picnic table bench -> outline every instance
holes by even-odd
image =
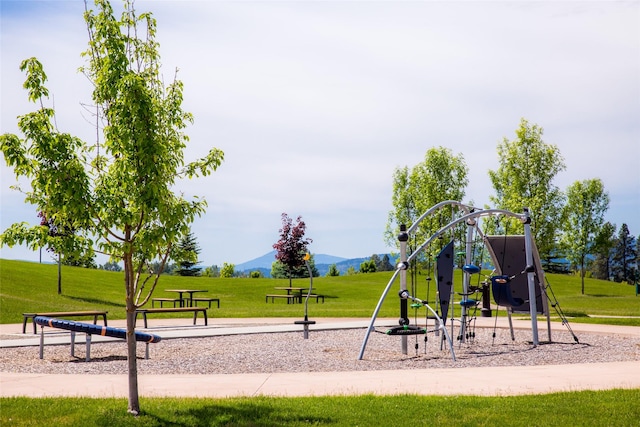
[[[268,301],[270,297],[273,304],[275,298],[283,298],[287,300],[287,304],[291,303],[295,303],[299,298],[299,296],[298,295],[290,294],[267,294],[266,297],[265,302],[269,302]]]
[[[264,302],[267,302],[271,299],[272,303],[278,298],[286,299],[288,304],[297,302],[302,303],[303,299],[308,296],[304,292],[308,291],[309,288],[299,287],[275,287],[274,290],[285,290],[288,292],[285,294],[267,294]],[[308,294],[309,298],[315,298],[317,304],[321,298],[324,304],[324,296],[315,294]]]
[[[193,312],[193,324],[196,325],[197,315],[200,311],[203,315],[205,327],[208,323],[207,312],[207,307],[168,307],[166,308],[142,308],[136,310],[136,322],[138,314],[140,314],[143,316],[144,324],[144,328],[148,328],[147,318],[147,314],[152,313],[188,312]]]
[[[107,326],[107,311],[70,311],[68,312],[50,312],[28,313],[23,313],[23,334],[26,333],[26,328],[27,322],[30,318],[33,323],[33,333],[36,334],[36,323],[32,320],[37,316],[42,316],[56,318],[79,317],[94,317],[94,324],[97,324],[97,320],[99,316],[102,316],[105,326]]]
[[[207,302],[208,304],[208,308],[211,308],[213,302],[217,302],[217,308],[220,308],[220,299],[218,298],[192,298],[192,299],[194,306],[197,306],[198,301],[199,302]]]

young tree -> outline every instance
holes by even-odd
[[[374,260],[373,259],[369,259],[369,260],[362,262],[359,269],[360,273],[372,273],[376,272],[376,265]]]
[[[205,277],[219,277],[220,275],[220,270],[218,266],[217,265],[213,265],[205,268],[202,274]]]
[[[609,197],[601,180],[596,178],[588,180],[574,182],[566,191],[567,201],[563,213],[563,229],[561,239],[562,246],[566,251],[569,261],[580,269],[581,281],[581,293],[584,294],[585,263],[588,254],[594,249],[595,239],[599,232],[604,221],[604,215],[609,205]]]
[[[611,264],[612,250],[617,240],[615,233],[616,233],[616,226],[607,221],[601,228],[595,238],[593,249],[593,253],[595,257],[591,265],[592,273],[594,278],[602,280],[610,280],[611,274]]]
[[[280,239],[272,246],[276,251],[275,259],[282,263],[286,269],[289,280],[289,286],[291,286],[292,277],[295,277],[296,270],[305,268],[304,256],[307,252],[307,248],[308,244],[312,243],[312,239],[304,237],[306,226],[300,215],[297,217],[295,226],[292,220],[286,213],[282,213],[282,227],[279,231],[280,235]]]
[[[409,171],[408,167],[399,168],[395,170],[393,178],[392,209],[388,215],[388,219],[384,235],[386,241],[389,245],[398,246],[397,236],[401,224],[412,225],[423,213],[434,205],[446,200],[462,200],[465,194],[465,189],[468,183],[468,169],[462,154],[454,155],[450,149],[443,147],[433,147],[426,151],[424,161],[415,166]],[[417,239],[421,240],[429,236],[439,228],[439,219],[435,215],[433,224],[423,224],[416,235]]]
[[[340,276],[340,272],[337,267],[336,264],[331,264],[326,275],[328,277],[335,277]]]
[[[197,276],[200,274],[201,268],[195,266],[199,263],[198,256],[200,252],[200,248],[193,233],[190,231],[182,237],[178,246],[179,252],[178,250],[174,256],[178,258],[178,267],[175,273],[181,276]]]
[[[619,231],[617,240],[613,248],[612,265],[612,274],[614,282],[626,282],[630,284],[634,283],[636,273],[635,268],[636,258],[637,258],[635,237],[631,235],[626,223],[623,223]]]
[[[234,276],[235,272],[235,265],[232,263],[228,263],[224,262],[222,267],[220,271],[220,277],[223,278],[230,278]]]
[[[498,170],[488,172],[496,195],[489,198],[499,208],[521,213],[524,207],[528,207],[532,221],[532,233],[542,259],[548,261],[552,258],[552,254],[556,247],[555,237],[559,227],[564,196],[562,192],[553,184],[553,180],[558,173],[566,168],[564,161],[557,146],[546,144],[542,139],[543,129],[536,125],[531,125],[526,119],[521,119],[520,125],[516,132],[516,140],[510,141],[506,138],[497,147],[499,162]],[[509,231],[522,232],[522,224],[513,220],[509,225]]]
[[[129,394],[128,412],[139,414],[135,324],[136,310],[149,300],[160,275],[147,275],[149,261],[158,260],[164,266],[178,238],[187,232],[196,215],[203,214],[206,205],[204,200],[186,200],[172,191],[179,179],[211,174],[222,163],[223,153],[214,148],[201,160],[186,164],[182,155],[188,139],[183,130],[193,118],[182,109],[182,83],[175,79],[166,88],[160,73],[155,21],[150,13],[136,14],[132,0],[124,1],[124,11],[118,20],[108,0],[96,0],[96,11],[86,8],[85,18],[89,35],[89,49],[84,53],[88,64],[81,70],[93,84],[93,97],[98,115],[95,122],[105,127],[97,129],[102,139],[90,145],[66,133],[59,133],[53,124],[54,110],[43,105],[49,94],[45,86],[46,76],[40,63],[34,58],[24,61],[20,68],[27,73],[26,87],[30,101],[40,102],[40,109],[19,118],[19,127],[25,138],[7,134],[0,136],[0,147],[9,166],[13,167],[16,176],[31,179],[31,191],[26,194],[26,200],[55,221],[72,227],[86,243],[124,265]],[[2,244],[26,243],[37,248],[47,233],[41,226],[31,227],[23,223],[13,225],[0,236]]]

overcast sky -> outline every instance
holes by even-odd
[[[194,114],[195,122],[187,131],[191,141],[186,154],[191,161],[216,146],[225,152],[225,162],[214,175],[180,185],[186,196],[203,195],[209,203],[207,213],[192,225],[201,250],[202,265],[245,262],[269,252],[278,238],[282,212],[306,221],[311,252],[351,258],[386,252],[383,233],[391,205],[392,174],[396,167],[417,165],[430,147],[443,146],[463,155],[471,173],[465,200],[482,207],[493,193],[487,171],[498,168],[496,146],[503,138],[514,139],[521,117],[544,128],[544,142],[558,146],[568,168],[554,182],[562,189],[580,179],[601,178],[612,199],[606,219],[618,225],[627,223],[633,236],[640,235],[640,2],[583,1],[476,1],[137,1],[137,11],[152,11],[158,22],[158,34],[165,78],[171,80],[176,67],[185,86],[184,108]],[[82,1],[1,1],[1,132],[17,133],[17,116],[31,111],[18,67],[22,59],[35,56],[44,64],[60,130],[94,142],[94,130],[81,103],[91,103],[91,87],[77,69],[85,63],[79,54],[86,49],[87,38]],[[1,230],[18,221],[37,223],[36,209],[23,203],[23,195],[8,188],[16,182],[11,170],[1,161]],[[38,260],[38,254],[22,248],[1,248],[1,258]]]

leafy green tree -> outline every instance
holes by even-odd
[[[535,124],[531,124],[523,118],[516,132],[516,139],[510,142],[506,137],[497,147],[499,165],[497,170],[488,172],[496,195],[489,197],[496,207],[515,212],[522,212],[524,207],[529,207],[532,223],[532,233],[542,259],[549,262],[556,247],[556,234],[560,224],[564,195],[553,183],[555,176],[566,167],[563,159],[557,146],[545,143],[542,138],[543,129]],[[511,221],[508,226],[509,232],[513,234],[522,233],[523,226],[517,221]]]
[[[286,279],[307,278],[309,277],[309,271],[303,259],[303,264],[293,268],[289,268],[280,261],[277,260],[273,262],[270,274],[272,278]],[[318,277],[319,273],[315,264],[314,254],[310,254],[310,258],[307,262],[312,271],[313,277]]]
[[[81,69],[93,85],[92,97],[98,113],[96,121],[98,139],[92,146],[69,134],[58,132],[54,124],[54,110],[43,105],[49,93],[45,86],[46,76],[39,60],[32,58],[24,61],[20,68],[28,74],[25,84],[29,100],[39,103],[39,110],[20,117],[18,125],[25,139],[9,134],[0,136],[0,149],[17,176],[30,180],[32,190],[26,193],[26,201],[57,223],[66,224],[77,232],[75,242],[84,247],[91,247],[124,265],[128,372],[128,412],[138,414],[140,409],[138,386],[135,328],[136,309],[148,303],[160,275],[147,275],[149,262],[157,260],[164,266],[181,235],[187,232],[196,215],[202,215],[206,205],[203,199],[187,200],[172,191],[180,179],[208,175],[222,163],[224,153],[214,148],[201,160],[185,164],[183,154],[188,139],[183,130],[193,117],[181,109],[183,86],[177,79],[165,86],[160,69],[155,19],[148,13],[137,14],[130,0],[124,1],[124,11],[118,20],[108,0],[96,0],[96,11],[87,9],[85,16],[89,37],[89,48],[84,54],[88,64]],[[30,227],[23,223],[13,225],[0,235],[1,244],[26,243],[36,249],[46,243],[47,233],[43,226]]]
[[[178,251],[171,257],[176,257],[179,259],[177,263],[178,267],[175,272],[178,276],[199,276],[200,274],[201,268],[195,266],[200,262],[197,259],[200,252],[200,248],[193,233],[190,231],[182,237],[178,246],[179,251]]]
[[[371,259],[361,263],[359,269],[360,273],[372,273],[376,272],[376,268],[375,261]]]
[[[630,284],[634,283],[636,272],[635,266],[637,257],[635,237],[631,235],[626,223],[623,223],[619,231],[617,240],[613,248],[612,265],[612,274],[614,282],[626,282]]]
[[[328,277],[335,277],[340,276],[340,272],[338,269],[336,264],[331,264],[326,275]]]
[[[292,220],[286,213],[282,213],[281,217],[282,221],[282,227],[279,231],[280,235],[280,239],[272,246],[276,251],[275,259],[284,265],[289,279],[289,285],[291,286],[292,277],[304,277],[305,263],[304,257],[307,252],[307,246],[312,243],[312,239],[304,237],[306,229],[306,225],[300,216],[297,217],[295,226]]]
[[[207,277],[219,277],[220,275],[220,270],[218,266],[217,265],[213,265],[205,268],[202,273],[202,276]]]
[[[260,278],[264,277],[263,273],[261,271],[257,270],[250,272],[250,278]]]
[[[101,269],[108,271],[111,271],[118,272],[122,271],[122,267],[118,264],[114,262],[106,262],[105,264],[101,266]]]
[[[577,181],[570,185],[566,192],[567,201],[563,213],[563,227],[561,239],[561,243],[566,252],[567,257],[571,263],[579,268],[581,277],[581,291],[584,296],[584,288],[585,266],[587,257],[594,248],[596,238],[604,222],[604,215],[609,205],[609,197],[601,180],[595,179]]]
[[[357,272],[353,266],[349,266],[347,270],[347,275],[349,276],[357,274]]]
[[[401,224],[412,225],[423,213],[436,204],[446,200],[454,200],[461,201],[465,194],[465,189],[468,183],[468,169],[462,154],[454,155],[450,149],[443,147],[435,147],[427,150],[424,161],[414,166],[410,171],[408,167],[397,168],[394,172],[393,178],[392,209],[389,213],[384,235],[386,243],[392,246],[399,247],[397,237]],[[431,218],[432,223],[424,222],[416,234],[416,239],[421,242],[439,229],[441,219],[436,215]]]
[[[611,274],[611,266],[612,250],[617,240],[615,233],[616,233],[616,226],[607,221],[600,229],[595,238],[593,249],[593,253],[595,257],[591,265],[592,274],[594,278],[602,280],[610,280]]]
[[[62,264],[66,265],[89,268],[96,268],[93,251],[90,249],[84,250],[80,247],[75,247],[76,240],[75,231],[70,226],[66,226],[56,223],[52,218],[47,218],[45,212],[39,212],[38,216],[41,218],[40,225],[47,228],[48,244],[47,251],[54,253],[58,268],[57,293],[62,295]]]
[[[224,262],[222,267],[220,270],[220,277],[223,278],[230,278],[234,276],[235,272],[235,265],[231,263],[228,263]]]

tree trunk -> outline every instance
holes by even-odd
[[[585,261],[584,257],[582,257],[581,262],[581,292],[583,296],[584,294],[584,285],[585,269],[584,265]]]
[[[128,403],[128,412],[137,416],[140,411],[138,388],[137,365],[136,347],[137,343],[135,337],[135,306],[131,312],[129,309],[129,303],[127,303],[127,346],[128,350],[127,354],[128,364],[128,382],[129,386]]]
[[[128,400],[128,412],[137,416],[140,411],[138,388],[137,367],[135,329],[135,312],[136,308],[134,299],[135,295],[135,287],[132,254],[125,254],[124,260],[125,274],[126,298],[126,324],[128,372],[128,383],[129,387]]]
[[[61,259],[61,253],[58,253],[58,286],[57,291],[59,295],[62,293],[61,280],[61,268],[62,264]]]

